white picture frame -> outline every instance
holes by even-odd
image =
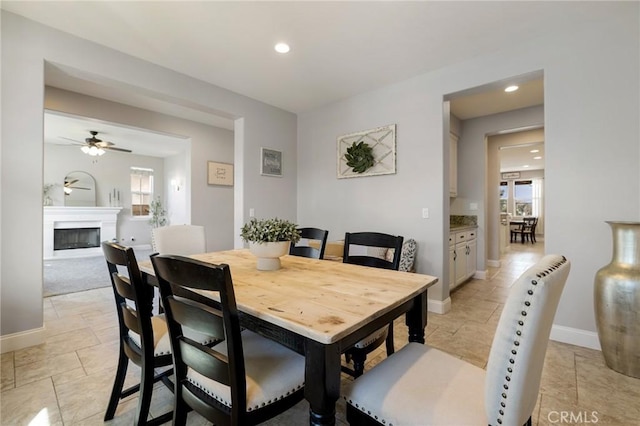
[[[389,125],[343,135],[337,138],[337,179],[392,174],[396,174],[396,124]],[[348,165],[345,156],[349,147],[360,142],[364,142],[369,145],[372,149],[374,160],[374,164],[364,172],[360,173],[356,172]]]

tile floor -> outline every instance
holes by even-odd
[[[118,349],[117,323],[111,289],[105,288],[44,299],[46,342],[41,345],[3,354],[1,360],[0,425],[101,425],[112,384]],[[640,381],[617,373],[605,367],[601,352],[551,341],[549,345],[537,406],[533,414],[533,425],[577,424],[638,425],[640,417]],[[452,311],[445,315],[429,314],[426,342],[481,367],[485,366],[496,324],[509,288],[522,271],[539,259],[543,252],[543,243],[539,242],[534,246],[512,245],[511,251],[503,258],[503,266],[499,269],[490,269],[488,280],[471,280],[452,293]],[[287,412],[265,423],[269,425],[308,425],[308,405],[303,401]],[[114,420],[107,423],[117,425],[131,425],[138,399],[133,395],[120,403]],[[151,416],[157,416],[171,409],[172,394],[158,383],[151,407]],[[396,322],[396,350],[406,341],[406,329],[401,319]],[[385,358],[381,347],[368,358],[368,368]],[[188,425],[204,425],[209,424],[196,414],[190,413]],[[344,404],[340,399],[337,409],[338,424],[345,425]],[[133,383],[140,371],[132,365],[127,381]],[[351,379],[344,375],[344,382]]]

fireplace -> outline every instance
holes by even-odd
[[[62,206],[45,206],[44,210],[43,245],[43,256],[44,260],[59,258],[97,256],[102,255],[101,242],[116,240],[117,216],[123,207],[84,207]]]
[[[54,250],[59,250],[82,249],[96,247],[100,247],[100,230],[99,226],[94,228],[81,228],[59,229],[54,229]]]

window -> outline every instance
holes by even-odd
[[[149,216],[150,204],[153,197],[153,169],[131,167],[130,173],[131,179],[131,189],[132,211],[132,216]]]
[[[515,181],[514,191],[515,205],[515,216],[531,216],[533,211],[533,205],[532,207],[533,197],[533,187],[531,179],[526,181]]]
[[[507,213],[508,199],[508,188],[509,190],[508,182],[504,181],[503,181],[501,182],[500,183],[500,193],[499,197],[500,201],[500,212],[503,213]]]

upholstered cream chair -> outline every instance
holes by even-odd
[[[171,225],[173,226],[160,227],[152,229],[152,240],[153,250],[162,254],[171,254],[187,256],[206,252],[205,228],[203,226],[191,225]]]
[[[570,263],[563,256],[549,255],[523,273],[512,287],[497,327],[490,353],[486,371],[435,348],[417,343],[410,343],[354,381],[344,394],[347,404],[347,421],[353,425],[382,424],[386,426],[429,425],[493,425],[516,426],[529,424],[537,400],[541,375],[550,331],[558,303],[570,269]]]

